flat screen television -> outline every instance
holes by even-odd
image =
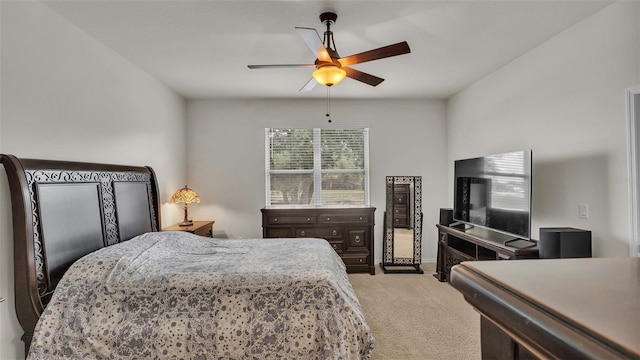
[[[454,221],[467,225],[476,226],[508,235],[520,239],[531,240],[531,199],[532,177],[532,150],[520,150],[516,151],[455,161],[454,166]]]

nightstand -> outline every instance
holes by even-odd
[[[188,226],[180,226],[177,224],[161,229],[164,231],[183,231],[192,233],[201,236],[212,237],[212,227],[215,221],[193,221],[193,224]]]

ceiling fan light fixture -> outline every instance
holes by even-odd
[[[309,91],[318,83],[330,87],[336,85],[347,77],[371,86],[378,86],[384,79],[355,69],[350,66],[362,63],[410,53],[409,44],[405,41],[350,55],[342,58],[337,52],[331,27],[337,19],[337,14],[333,12],[325,12],[320,15],[320,20],[327,28],[322,39],[315,28],[295,27],[299,35],[316,57],[315,63],[305,64],[247,65],[251,69],[286,68],[316,68],[311,77],[299,91]]]
[[[312,73],[312,77],[319,83],[326,86],[332,86],[337,84],[343,80],[346,76],[346,71],[339,67],[335,65],[330,65],[326,66],[323,66],[319,68]]]

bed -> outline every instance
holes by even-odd
[[[318,359],[368,359],[375,342],[347,276],[343,263],[326,241],[321,239],[211,239],[183,232],[161,232],[159,198],[156,176],[150,167],[141,167],[16,158],[11,155],[0,155],[8,179],[13,217],[16,313],[24,332],[23,339],[29,358],[41,359],[65,357],[92,358],[270,359],[275,358]]]

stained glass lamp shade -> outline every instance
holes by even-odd
[[[184,221],[178,225],[185,226],[192,225],[192,221],[188,220],[188,204],[195,203],[200,203],[201,201],[198,194],[193,190],[189,188],[185,184],[185,186],[174,193],[171,199],[171,203],[184,203]]]

